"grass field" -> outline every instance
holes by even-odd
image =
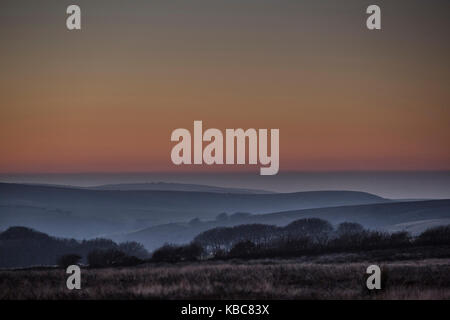
[[[374,262],[365,261],[351,262],[335,262],[349,260],[349,257],[328,255],[309,259],[236,261],[224,261],[169,264],[147,264],[134,267],[99,269],[82,269],[82,289],[70,291],[66,287],[66,274],[64,269],[39,269],[0,271],[0,299],[450,299],[450,259],[446,258],[417,260],[387,261],[378,263],[382,269],[382,290],[375,292],[365,289],[365,269]]]

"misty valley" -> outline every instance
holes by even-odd
[[[0,183],[0,206],[2,213],[0,219],[0,231],[15,226],[28,227],[53,236],[83,240],[104,238],[119,242],[135,241],[141,243],[147,250],[151,251],[166,243],[179,244],[189,243],[199,234],[213,228],[255,224],[264,224],[283,227],[298,219],[311,218],[325,219],[335,226],[344,222],[360,223],[365,228],[385,232],[406,231],[416,236],[428,228],[448,224],[450,220],[450,200],[421,200],[411,201],[387,199],[368,193],[352,191],[324,191],[289,193],[266,192],[262,190],[223,188],[189,185],[163,184],[110,185],[84,188],[38,185]]]
[[[33,290],[27,290],[26,286],[47,279],[53,284],[63,280],[60,270],[70,265],[79,265],[91,297],[100,298],[140,297],[145,298],[217,298],[219,293],[228,299],[268,298],[307,298],[313,296],[326,299],[326,290],[319,285],[326,279],[330,283],[347,281],[348,292],[333,292],[337,296],[345,294],[353,298],[370,298],[371,294],[361,291],[359,278],[354,278],[371,263],[382,264],[381,275],[389,265],[389,284],[393,291],[382,291],[387,298],[396,291],[414,298],[446,286],[435,279],[418,276],[414,291],[404,287],[403,263],[412,263],[426,276],[428,268],[434,268],[442,282],[447,280],[450,252],[450,200],[399,200],[383,198],[366,192],[348,191],[320,191],[289,193],[279,193],[262,190],[225,188],[202,185],[187,185],[172,183],[122,184],[87,187],[0,183],[0,276],[7,280],[5,286],[26,271],[29,281],[17,292],[0,287],[4,298],[32,298]],[[127,281],[127,288],[120,288],[113,279],[109,291],[96,291],[102,288],[95,280],[105,267],[110,277],[120,282],[126,270],[132,271],[136,281]],[[159,291],[152,283],[150,291],[141,292],[139,288],[151,279],[166,288],[164,275],[168,272],[179,283],[190,283],[185,287],[176,284],[172,291]],[[304,279],[310,291],[303,296],[293,288],[291,278],[299,277],[298,272],[304,277],[320,277],[316,285]],[[360,269],[349,277],[342,267],[350,263]],[[83,299],[83,288],[75,293],[57,293],[65,298],[72,294]],[[253,273],[255,278],[236,282],[231,279],[242,279]],[[51,297],[56,294],[53,287],[44,293]],[[273,277],[286,280],[272,282]],[[438,294],[446,296],[448,289]],[[196,270],[195,278],[189,270]],[[212,291],[204,291],[205,285]]]

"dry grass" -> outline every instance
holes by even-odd
[[[0,271],[0,299],[450,299],[450,259],[433,259],[429,260],[380,263],[385,278],[384,289],[376,293],[365,290],[365,271],[370,262],[342,263],[327,263],[307,262],[299,260],[264,260],[245,262],[240,261],[191,263],[171,265],[150,264],[137,267],[108,269],[82,269],[82,290],[69,291],[65,286],[66,274],[62,269]]]

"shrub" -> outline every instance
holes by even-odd
[[[399,231],[401,232],[396,232],[391,234],[390,237],[389,245],[395,247],[397,247],[409,245],[411,244],[411,237],[409,233],[405,231]]]
[[[161,247],[155,250],[152,255],[152,261],[159,262],[175,262],[179,259],[178,258],[176,254],[176,248],[174,245],[166,244]]]
[[[128,256],[136,257],[137,258],[142,259],[146,259],[150,257],[149,253],[142,244],[134,241],[130,241],[128,242],[124,242],[119,244],[118,246],[118,250],[124,253]]]
[[[232,247],[229,253],[230,257],[247,257],[253,254],[255,254],[256,249],[256,245],[252,242],[247,240],[248,241],[243,241],[236,244]]]
[[[66,268],[71,265],[75,265],[79,264],[79,263],[82,258],[80,255],[76,254],[66,254],[60,257],[59,257],[57,262],[60,267]]]
[[[159,262],[169,262],[190,261],[194,261],[200,259],[204,253],[203,247],[199,244],[193,241],[191,244],[179,246],[175,245],[167,244],[154,251],[152,257],[152,261]]]
[[[215,251],[213,256],[215,260],[216,259],[223,259],[227,258],[228,253],[227,252],[227,251],[220,249],[219,249]]]
[[[195,242],[190,243],[190,244],[183,246],[180,247],[180,255],[182,259],[183,260],[192,261],[199,260],[202,256],[204,254],[204,250],[202,246]]]
[[[433,245],[446,245],[450,244],[450,225],[446,225],[448,226],[441,226],[428,229],[419,235],[419,236],[416,241],[416,242],[420,244]]]
[[[363,226],[357,223],[349,222],[344,222],[340,224],[339,224],[336,232],[338,236],[349,235],[359,234],[363,232],[364,230]]]
[[[308,237],[313,241],[319,243],[323,243],[327,242],[330,234],[333,230],[332,225],[328,221],[317,218],[309,218],[297,220],[291,223],[284,228],[285,233],[287,237],[295,239],[296,238],[301,238]]]
[[[89,266],[94,267],[102,267],[123,266],[130,266],[139,264],[144,261],[134,256],[129,256],[122,252],[116,249],[109,249],[107,250],[97,250],[91,251],[88,255],[87,259],[88,259]]]

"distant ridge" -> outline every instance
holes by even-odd
[[[22,184],[0,183],[0,230],[19,225],[37,229],[56,236],[78,238],[91,238],[103,234],[123,233],[156,225],[190,220],[194,218],[205,220],[215,219],[221,213],[233,214],[237,212],[256,213],[267,213],[314,208],[375,203],[384,203],[393,201],[364,192],[348,191],[319,191],[292,193],[246,194],[215,192],[143,190],[102,190]]]
[[[86,187],[74,185],[53,184],[39,183],[8,183],[0,182],[0,184],[22,185],[27,186],[62,188],[69,189],[92,190],[117,191],[169,191],[192,192],[204,192],[221,193],[244,194],[274,194],[278,192],[256,189],[252,189],[228,187],[210,186],[212,185],[192,184],[174,183],[162,182],[132,183],[109,184],[94,186],[90,186]]]
[[[306,209],[265,214],[243,215],[232,215],[220,220],[198,221],[193,221],[182,223],[172,223],[154,226],[128,233],[105,236],[116,241],[137,241],[143,244],[147,249],[152,250],[167,242],[176,243],[186,243],[192,240],[197,234],[213,228],[246,224],[263,224],[284,226],[298,219],[311,218],[318,218],[326,220],[336,225],[343,222],[355,222],[361,224],[366,228],[387,231],[408,231],[415,235],[431,227],[446,225],[450,224],[450,200],[429,200],[414,202],[398,202],[343,206]]]
[[[253,189],[233,188],[222,187],[206,185],[196,184],[170,183],[164,182],[151,182],[147,183],[139,183],[117,184],[110,184],[97,186],[93,187],[88,187],[84,189],[99,190],[107,190],[130,191],[137,191],[141,190],[154,191],[174,191],[197,192],[231,193],[238,194],[269,194],[276,193],[270,191]]]

